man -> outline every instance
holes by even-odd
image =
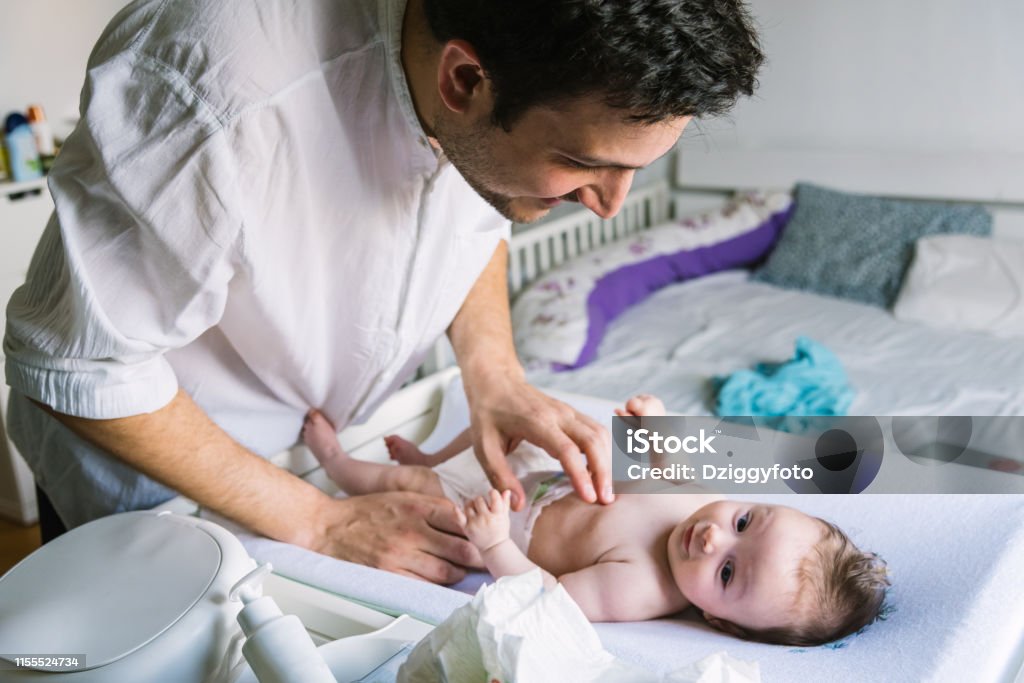
[[[70,527],[114,511],[152,507],[179,492],[267,536],[347,559],[441,582],[457,581],[479,559],[460,531],[449,502],[405,492],[335,500],[260,458],[295,443],[305,411],[315,406],[340,427],[364,418],[415,369],[436,338],[447,330],[464,376],[476,450],[492,481],[522,507],[522,490],[502,460],[509,447],[524,437],[559,457],[582,498],[607,504],[612,498],[604,428],[529,386],[512,348],[505,281],[507,221],[536,221],[562,200],[578,201],[605,218],[616,214],[636,171],[672,149],[690,117],[725,112],[741,93],[751,93],[762,57],[740,0],[628,2],[423,0],[153,1],[131,4],[108,27],[92,55],[82,98],[82,121],[65,146],[50,181],[56,207],[24,286],[11,298],[5,341],[11,432],[61,519]]]

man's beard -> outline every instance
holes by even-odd
[[[469,132],[457,132],[452,130],[438,117],[433,123],[433,131],[445,155],[471,188],[506,219],[520,224],[537,220],[538,216],[520,214],[513,207],[514,198],[502,194],[490,189],[488,185],[497,183],[495,179],[500,175],[489,152],[490,146],[484,143],[494,132],[494,126],[484,123]]]

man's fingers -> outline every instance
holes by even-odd
[[[439,560],[449,564],[457,565],[461,567],[478,565],[479,559],[479,553],[473,544],[461,537],[438,531],[428,527],[424,531],[420,549]]]
[[[609,434],[605,429],[588,418],[567,426],[566,433],[580,448],[584,452],[593,486],[597,493],[600,502],[607,504],[613,502],[614,498],[612,486],[611,463],[611,447]]]
[[[548,442],[537,444],[561,462],[578,495],[587,502],[596,502],[611,503],[614,499],[612,488],[610,456],[610,438],[606,429],[589,417],[574,410],[572,420],[560,424],[557,429],[547,431]],[[585,455],[586,463],[578,457],[581,451]]]
[[[467,507],[466,513],[449,501],[441,499],[429,499],[431,507],[423,517],[427,523],[421,548],[434,555],[459,565],[473,567],[482,567],[482,559],[477,548],[470,542],[464,538],[464,526],[467,520],[467,513],[472,516],[472,511]]]
[[[452,534],[462,534],[462,525],[459,519],[459,512],[455,504],[445,499],[423,496],[424,500],[429,507],[422,516],[431,527]]]
[[[456,583],[465,578],[466,570],[426,553],[418,553],[409,557],[406,566],[390,569],[390,571],[413,578],[437,584],[448,585]]]
[[[506,456],[497,432],[489,430],[480,435],[480,440],[476,450],[477,457],[493,488],[510,491],[512,498],[512,509],[517,510],[521,509],[524,501],[524,495],[521,483],[511,472],[506,461]]]
[[[554,439],[545,444],[536,444],[560,461],[566,474],[572,483],[575,490],[582,499],[588,502],[596,502],[596,493],[584,462],[579,456],[580,451],[575,442],[562,431],[547,434]]]

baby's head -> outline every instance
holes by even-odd
[[[739,637],[764,642],[802,646],[818,645],[847,636],[878,618],[888,583],[884,562],[877,555],[860,551],[837,526],[788,507],[732,501],[720,501],[706,505],[675,527],[668,540],[669,563],[678,588],[714,627]]]

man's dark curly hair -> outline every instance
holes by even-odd
[[[601,94],[606,105],[626,111],[625,120],[637,123],[651,123],[682,116],[709,117],[729,111],[741,94],[751,95],[757,84],[756,74],[764,60],[749,12],[740,0],[425,0],[426,15],[434,37],[442,43],[462,38],[474,47],[496,94],[492,120],[506,129],[529,107],[545,104],[554,105],[584,95]]]

